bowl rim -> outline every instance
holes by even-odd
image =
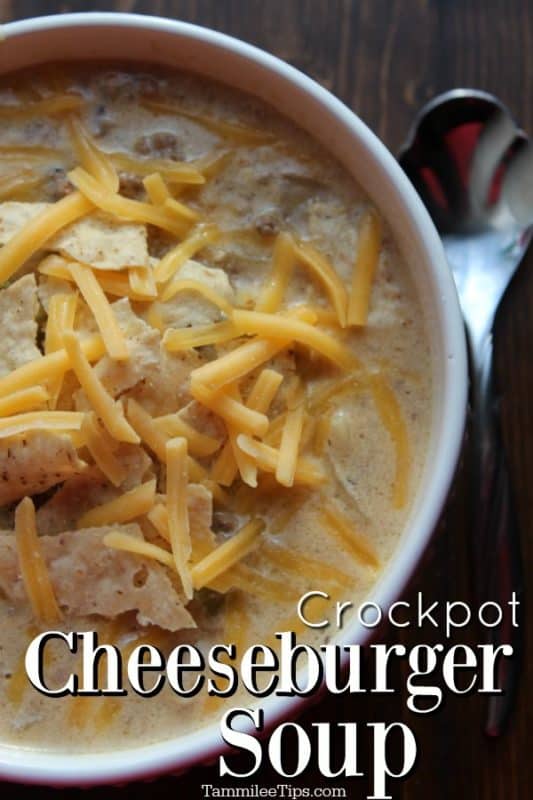
[[[443,396],[439,440],[442,449],[429,481],[429,498],[421,507],[402,546],[394,554],[373,590],[372,598],[385,610],[400,596],[417,565],[437,524],[447,496],[461,448],[466,412],[467,386],[467,361],[464,328],[455,287],[439,236],[420,198],[394,158],[385,146],[357,115],[336,97],[309,77],[272,54],[232,36],[191,23],[155,16],[113,12],[85,12],[51,15],[10,22],[0,26],[4,39],[59,29],[77,30],[87,27],[143,29],[154,34],[171,34],[199,41],[256,63],[319,102],[331,117],[365,148],[386,174],[390,188],[396,194],[414,225],[430,271],[430,278],[441,300],[441,323],[447,358],[444,364]],[[169,772],[184,771],[196,764],[209,761],[225,748],[214,723],[196,732],[153,744],[111,752],[80,754],[45,752],[15,745],[0,745],[0,778],[11,781],[59,786],[84,786],[128,782]],[[270,726],[279,719],[293,716],[307,700],[300,698],[269,697],[265,702]],[[371,632],[359,623],[341,640],[363,643],[371,636]]]

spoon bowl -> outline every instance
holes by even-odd
[[[498,305],[529,244],[533,230],[533,146],[524,132],[516,124],[509,111],[498,99],[487,93],[475,90],[456,89],[436,97],[422,108],[400,153],[400,163],[424,201],[441,235],[457,287],[464,316],[471,339],[477,344],[491,330]]]

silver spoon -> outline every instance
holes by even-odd
[[[422,108],[400,153],[400,163],[423,199],[440,233],[456,283],[470,343],[476,505],[472,544],[474,575],[477,600],[481,603],[490,600],[500,602],[506,609],[513,590],[521,600],[523,580],[519,538],[500,430],[498,407],[492,376],[492,328],[499,304],[526,250],[533,233],[533,148],[525,133],[518,128],[506,107],[492,95],[476,90],[457,89],[438,96]],[[512,626],[509,615],[505,615],[502,625],[491,630],[493,645],[512,643],[515,652],[514,659],[500,658],[498,670],[498,685],[503,693],[489,697],[485,731],[490,736],[497,736],[502,732],[514,702],[522,643],[521,630]]]

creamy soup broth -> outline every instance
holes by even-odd
[[[265,521],[260,543],[240,562],[264,578],[263,595],[237,584],[223,592],[204,587],[184,601],[198,628],[171,632],[156,624],[141,625],[133,609],[116,619],[63,613],[62,630],[98,630],[102,641],[116,641],[127,654],[138,641],[151,641],[167,652],[179,642],[192,642],[205,651],[215,643],[233,640],[241,647],[257,642],[273,643],[273,632],[297,626],[299,640],[316,643],[332,635],[332,630],[312,631],[296,624],[296,598],[312,587],[357,604],[366,597],[397,546],[423,468],[431,410],[430,351],[423,310],[414,288],[406,259],[401,257],[386,222],[382,222],[379,257],[373,281],[367,325],[340,327],[325,288],[303,263],[297,264],[283,294],[283,310],[302,305],[324,312],[317,324],[353,353],[362,367],[349,374],[297,343],[261,365],[282,373],[283,382],[267,414],[272,421],[286,410],[289,392],[307,394],[301,453],[323,471],[326,480],[318,486],[279,486],[274,476],[261,473],[257,490],[245,486],[239,476],[224,490],[226,501],[214,498],[211,526],[217,546],[227,540],[253,515]],[[140,202],[149,202],[142,179],[157,165],[173,198],[196,212],[203,223],[217,226],[222,234],[191,257],[202,266],[223,272],[230,286],[232,306],[252,310],[271,272],[275,242],[281,231],[310,246],[331,264],[349,293],[362,223],[371,203],[359,186],[323,147],[263,103],[215,83],[186,74],[109,64],[104,66],[68,64],[5,77],[0,82],[0,182],[1,202],[56,202],[73,190],[67,172],[79,163],[66,120],[71,115],[78,117],[101,151],[111,155],[120,177],[120,194]],[[130,693],[126,698],[46,698],[32,688],[24,675],[23,658],[28,642],[38,631],[51,627],[36,619],[28,602],[5,595],[0,601],[3,622],[0,646],[0,735],[6,743],[61,750],[91,751],[156,741],[192,731],[220,713],[223,704],[202,694],[187,701],[167,689],[149,700]],[[88,486],[59,481],[42,493],[33,493],[38,532],[53,536],[71,530],[76,515],[109,499],[109,485],[82,444],[77,453],[91,471]],[[135,314],[162,337],[167,326],[176,329],[224,321],[224,314],[194,293],[185,291],[169,311],[162,301],[131,301]],[[37,271],[45,254],[40,250],[9,281],[34,270],[38,286],[36,347],[43,349],[47,297],[67,284]],[[124,403],[132,396],[154,416],[176,413],[192,402],[186,380],[180,391],[160,404],[137,384],[120,395]],[[323,513],[328,502],[338,510],[369,549],[370,561],[350,547]],[[58,686],[79,662],[58,646],[49,651],[47,679]],[[176,236],[148,225],[148,248],[153,266],[177,243]],[[139,444],[149,461],[141,476],[130,472],[130,490],[150,476],[163,495],[165,475],[149,446]],[[224,439],[227,430],[215,413],[190,410],[189,422],[211,437]],[[172,162],[192,164],[206,177],[204,184],[185,184],[173,179]],[[41,100],[66,95],[82,98],[77,107],[61,112],[38,110]],[[215,358],[235,344],[196,347],[193,369]],[[79,387],[67,374],[58,406],[70,410],[82,407],[72,399]],[[13,536],[14,511],[20,496],[3,504],[3,536]],[[91,328],[91,313],[78,305],[76,326]],[[143,520],[142,532],[162,547],[155,528]],[[196,457],[209,475],[217,455]],[[260,370],[254,371],[240,385],[245,395]],[[63,491],[64,524],[58,510],[57,492]],[[176,574],[169,577],[181,597]],[[0,450],[13,443],[1,438]],[[120,298],[107,293],[111,304]]]

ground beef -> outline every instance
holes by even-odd
[[[175,243],[174,237],[170,234],[152,225],[147,225],[147,233],[148,251],[150,255],[155,258],[162,258]]]
[[[275,211],[267,211],[257,216],[254,222],[255,229],[261,236],[268,237],[276,235],[279,231],[281,227],[281,220],[279,212]]]
[[[66,170],[60,167],[53,167],[47,174],[44,186],[44,191],[46,199],[49,201],[55,202],[73,191],[73,187],[66,175]]]
[[[109,71],[98,76],[98,89],[102,96],[111,100],[134,100],[137,94],[137,83],[135,77],[121,72]]]
[[[120,189],[119,187],[120,194],[132,199],[140,199],[144,194],[144,186],[141,177],[132,173],[122,172],[119,174],[120,182]]]
[[[176,135],[171,132],[165,131],[161,131],[142,136],[135,142],[134,149],[140,155],[148,157],[163,158],[174,160],[184,160],[184,154],[183,146]]]

